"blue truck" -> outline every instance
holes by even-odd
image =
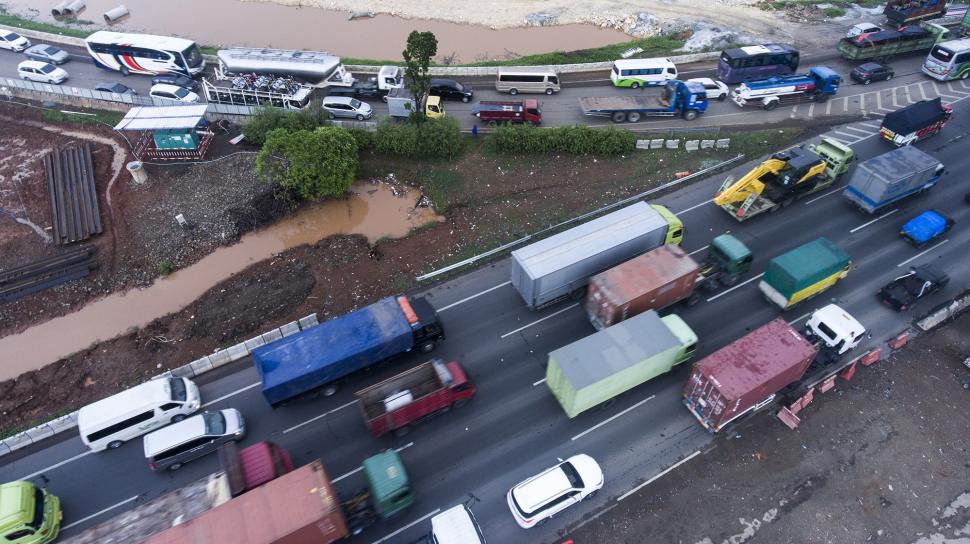
[[[371,305],[335,318],[252,350],[251,356],[261,381],[261,390],[265,398],[274,408],[298,397],[319,393],[329,396],[337,392],[339,380],[350,374],[396,355],[416,349],[424,354],[432,351],[437,343],[445,338],[445,333],[436,311],[426,299],[400,296],[385,298]]]
[[[740,107],[755,106],[771,111],[779,105],[810,101],[824,102],[837,93],[842,77],[834,70],[825,66],[811,67],[807,73],[784,75],[743,81],[731,94],[731,99]]]
[[[584,115],[609,117],[615,123],[629,122],[635,123],[646,117],[671,117],[680,116],[687,120],[693,120],[705,112],[708,106],[707,93],[703,85],[697,82],[685,82],[677,80],[670,80],[664,85],[662,95],[658,96],[647,95],[637,96],[579,97],[580,106]]]
[[[907,146],[893,150],[860,163],[852,174],[843,195],[850,202],[865,212],[872,214],[904,198],[930,189],[938,182],[945,171],[944,165],[939,161],[928,154],[913,146]]]
[[[918,247],[921,247],[937,237],[947,232],[954,225],[954,220],[934,210],[930,210],[920,214],[906,222],[902,227],[899,234]]]

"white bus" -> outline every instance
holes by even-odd
[[[134,34],[105,31],[96,31],[85,39],[86,46],[96,65],[100,68],[119,71],[126,76],[130,73],[151,75],[177,73],[193,76],[203,71],[205,63],[198,46],[195,42],[187,39],[141,34]]]
[[[935,79],[946,81],[956,79],[967,79],[970,75],[970,38],[951,40],[938,43],[932,48],[926,58],[922,67],[922,72]]]
[[[646,59],[620,59],[615,61],[611,71],[610,78],[615,87],[624,87],[637,88],[641,86],[648,86],[663,85],[669,80],[677,78],[678,72],[674,63],[667,58],[650,58]]]
[[[234,75],[253,73],[293,77],[316,87],[339,86],[351,86],[354,82],[353,76],[344,69],[340,57],[324,52],[270,49],[234,48],[218,50],[217,54],[218,60],[216,75],[218,79],[229,79]]]

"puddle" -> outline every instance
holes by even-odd
[[[77,311],[30,328],[22,333],[0,339],[0,351],[3,355],[3,364],[0,368],[0,381],[9,379],[86,348],[94,343],[117,337],[133,327],[141,327],[162,316],[181,310],[215,285],[251,265],[289,248],[315,242],[329,235],[344,233],[365,235],[372,242],[383,237],[401,237],[416,227],[438,219],[432,208],[413,208],[421,193],[411,190],[399,197],[388,184],[358,183],[352,189],[355,195],[343,200],[331,200],[307,206],[269,227],[246,235],[235,245],[220,248],[193,265],[157,280],[149,287],[111,295],[89,303]]]
[[[78,19],[96,22],[91,31],[103,26],[103,13],[121,4],[127,6],[131,15],[111,29],[188,37],[204,45],[228,45],[323,50],[347,57],[379,59],[400,59],[408,34],[413,30],[434,32],[438,40],[440,56],[455,54],[460,62],[506,57],[510,53],[520,55],[591,48],[630,40],[629,36],[620,31],[579,24],[494,30],[487,27],[421,19],[407,19],[386,15],[349,21],[347,11],[331,11],[308,7],[294,7],[264,2],[246,2],[238,0],[204,0],[204,9],[200,9],[198,0],[88,0]],[[39,3],[35,0],[3,0],[9,12],[47,22],[55,22],[49,10],[58,2]],[[376,39],[360,39],[363,35]]]

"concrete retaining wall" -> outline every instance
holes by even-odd
[[[917,321],[917,327],[924,332],[928,331],[940,325],[957,316],[970,308],[970,289],[966,289],[951,301],[938,307]]]

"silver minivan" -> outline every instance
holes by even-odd
[[[322,104],[323,109],[329,113],[331,118],[351,118],[360,121],[371,118],[374,113],[370,105],[355,98],[343,96],[328,96],[323,99]]]
[[[513,95],[521,93],[543,93],[550,95],[560,90],[559,75],[550,68],[503,68],[499,68],[495,86],[498,92],[507,92]]]
[[[144,452],[150,468],[154,471],[169,470],[178,470],[187,462],[217,451],[219,447],[228,442],[241,440],[245,434],[245,426],[242,414],[237,409],[226,409],[213,412],[207,411],[144,436]]]

